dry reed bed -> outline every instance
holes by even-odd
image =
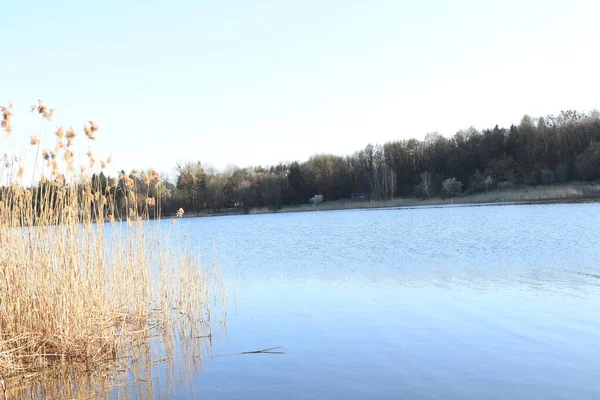
[[[160,187],[160,177],[153,171],[145,172],[138,180],[125,175],[107,185],[118,186],[126,205],[125,213],[117,207],[116,191],[105,190],[90,179],[90,173],[106,167],[112,160],[96,160],[89,149],[87,153],[87,165],[76,168],[74,145],[77,134],[74,129],[54,128],[55,146],[46,150],[37,136],[27,137],[33,153],[30,162],[5,154],[0,173],[5,183],[0,189],[0,383],[4,391],[20,378],[53,368],[64,369],[68,365],[81,364],[87,371],[131,354],[130,350],[147,339],[149,333],[157,328],[168,329],[187,323],[186,329],[197,333],[211,327],[211,304],[226,297],[223,290],[216,294],[212,290],[223,287],[220,277],[203,268],[198,258],[189,252],[174,220],[170,226],[148,217],[160,217],[160,196],[152,196],[150,188]],[[13,138],[12,107],[0,107],[4,134]],[[48,124],[54,113],[40,101],[31,109]],[[99,127],[92,120],[82,129],[88,140],[95,140]],[[22,185],[27,166],[35,179],[29,185]]]

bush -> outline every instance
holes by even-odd
[[[487,191],[491,189],[494,184],[494,181],[492,177],[491,176],[487,176],[484,181],[485,190]]]
[[[463,184],[463,183],[455,178],[448,178],[442,182],[442,189],[443,193],[449,197],[454,197],[462,192]]]
[[[476,193],[490,190],[494,184],[494,180],[491,175],[491,171],[487,171],[483,174],[477,170],[474,175],[471,177],[469,185],[470,190],[468,191],[471,193]]]
[[[323,202],[323,195],[315,195],[308,201],[313,204],[318,205],[318,204]]]

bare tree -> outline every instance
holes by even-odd
[[[394,193],[396,173],[395,173],[394,169],[390,168],[388,168],[390,179],[390,188],[391,200],[395,199],[394,198]]]
[[[429,190],[431,182],[431,173],[427,171],[420,173],[420,176],[423,186],[427,198],[431,197],[430,196]]]

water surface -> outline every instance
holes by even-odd
[[[532,399],[600,399],[600,346],[600,289],[599,268],[600,204],[576,205],[520,205],[496,207],[455,207],[390,210],[363,210],[236,216],[181,220],[178,229],[187,230],[192,245],[205,256],[205,262],[226,265],[229,287],[229,312],[226,335],[213,347],[213,357],[204,358],[202,371],[172,387],[160,387],[164,377],[158,369],[154,378],[159,388],[157,395],[175,398],[289,398]],[[282,345],[285,354],[228,355]]]

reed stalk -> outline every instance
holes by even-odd
[[[37,136],[25,137],[35,155],[33,165],[5,152],[0,172],[5,184],[0,189],[0,382],[2,391],[19,379],[45,371],[90,370],[130,355],[135,343],[145,340],[151,330],[188,324],[196,329],[210,330],[212,279],[196,257],[178,237],[177,227],[160,221],[160,178],[155,171],[120,176],[104,188],[91,178],[91,172],[105,169],[112,159],[97,160],[89,149],[87,165],[76,168],[74,144],[77,134],[73,128],[55,130],[56,142],[52,148],[42,148],[43,143]],[[0,107],[3,134],[14,138],[11,107]],[[54,112],[40,100],[31,110],[46,123],[50,122]],[[91,121],[82,128],[87,140],[95,141],[99,126]],[[24,186],[25,168],[31,168],[34,181]],[[127,204],[125,209],[117,203],[117,195]]]

